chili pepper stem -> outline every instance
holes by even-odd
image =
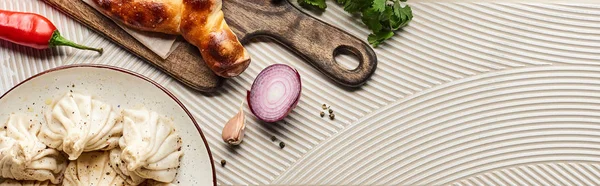
[[[51,47],[58,46],[68,46],[80,49],[87,50],[91,50],[96,51],[101,54],[103,53],[103,49],[101,48],[93,48],[82,45],[80,45],[69,40],[61,36],[58,30],[54,31],[52,36],[49,42],[49,46]]]

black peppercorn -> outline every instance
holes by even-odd
[[[284,142],[280,142],[279,145],[282,150],[285,146],[285,143]]]

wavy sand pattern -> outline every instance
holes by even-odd
[[[253,58],[252,64],[244,74],[225,83],[223,89],[216,93],[202,94],[188,89],[146,63],[55,10],[36,0],[0,0],[0,8],[6,9],[38,12],[49,17],[66,37],[83,44],[104,47],[106,53],[100,57],[94,53],[63,48],[39,51],[0,41],[0,54],[8,54],[0,72],[8,68],[15,76],[1,76],[0,94],[14,84],[44,70],[65,64],[98,63],[114,65],[137,71],[163,84],[182,100],[199,121],[211,147],[215,161],[227,160],[227,167],[216,166],[218,184],[395,184],[506,185],[600,185],[599,144],[600,136],[600,65],[600,5],[488,3],[450,3],[412,2],[415,18],[411,24],[390,41],[375,50],[379,59],[378,69],[370,82],[358,89],[350,90],[333,85],[331,81],[286,49],[267,40],[261,39],[246,45]],[[239,148],[231,149],[221,141],[220,133],[225,122],[236,113],[238,104],[260,70],[272,63],[292,64],[301,72],[303,83],[303,95],[298,106],[284,122],[266,125],[249,116],[246,139]],[[360,21],[347,14],[330,0],[329,11],[315,16],[362,38],[366,37],[368,30],[360,25]],[[318,117],[321,103],[331,104],[337,114],[335,122]],[[277,142],[269,141],[272,134],[287,144],[284,150],[279,149]],[[348,57],[342,57],[340,62],[351,64]]]

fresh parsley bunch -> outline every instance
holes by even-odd
[[[411,7],[406,4],[400,2],[406,2],[406,0],[335,0],[340,4],[344,6],[344,10],[350,13],[362,15],[361,20],[372,32],[368,37],[368,42],[376,47],[384,41],[392,37],[395,31],[407,25],[413,18]],[[324,11],[327,7],[325,0],[298,0],[298,2],[301,6],[308,7],[313,7]]]

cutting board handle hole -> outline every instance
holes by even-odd
[[[352,48],[345,46],[340,46],[335,49],[334,54],[334,58],[337,63],[351,71],[357,69],[360,64],[360,59],[357,52]]]

